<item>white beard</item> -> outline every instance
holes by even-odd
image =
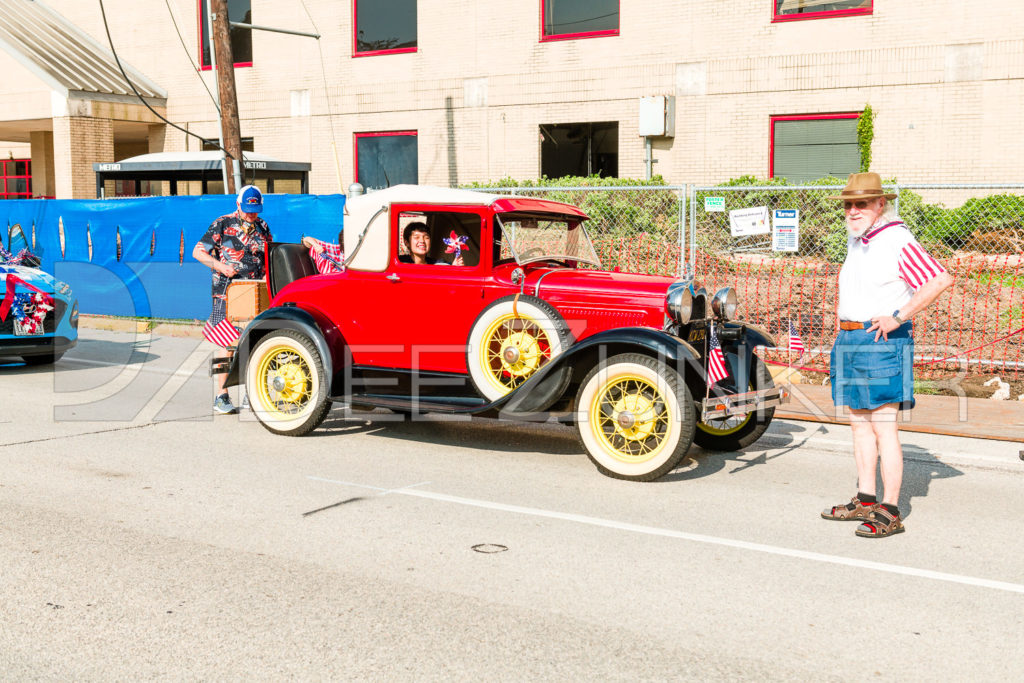
[[[870,226],[866,226],[861,228],[855,228],[851,226],[849,222],[846,222],[846,227],[849,235],[854,238],[859,238],[869,230]]]

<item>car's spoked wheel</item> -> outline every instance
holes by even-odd
[[[677,371],[658,360],[638,354],[623,354],[609,359],[591,371],[583,381],[577,397],[577,426],[581,440],[590,458],[603,473],[612,477],[642,481],[654,480],[672,470],[685,455],[692,441],[696,416],[690,392]]]
[[[766,431],[774,416],[775,407],[749,413],[742,416],[734,416],[706,422],[698,422],[694,438],[695,443],[708,450],[727,451],[739,450],[755,442]],[[759,390],[773,387],[774,383],[769,370],[760,358],[755,356],[752,375],[748,390]]]
[[[481,313],[471,331],[467,353],[467,364],[472,381],[480,393],[490,400],[497,399],[518,387],[547,362],[562,352],[570,344],[567,324],[554,308],[542,300],[528,296],[520,296],[517,302],[513,296],[499,299]],[[566,368],[558,372],[564,372],[564,382],[568,381],[572,369]]]
[[[306,337],[292,330],[281,330],[261,339],[254,349],[249,359],[246,372],[246,383],[251,405],[257,417],[266,428],[275,433],[301,435],[309,432],[321,423],[329,410],[323,364],[315,347]]]
[[[551,341],[543,329],[532,320],[514,317],[510,314],[497,319],[484,333],[485,344],[481,347],[481,362],[490,372],[493,381],[507,391],[512,390],[532,374],[547,360],[551,358]]]

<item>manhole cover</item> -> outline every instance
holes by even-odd
[[[472,550],[481,553],[490,554],[503,552],[508,550],[507,546],[496,544],[484,543],[486,544],[479,544],[472,546]]]

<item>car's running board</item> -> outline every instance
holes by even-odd
[[[422,413],[476,414],[489,408],[494,404],[488,404],[479,399],[466,398],[443,402],[415,400],[405,397],[372,396],[366,395],[352,395],[350,396],[339,396],[329,398],[332,402],[363,406],[377,407],[410,412]]]
[[[747,414],[758,410],[776,407],[790,401],[791,391],[789,384],[784,384],[776,387],[743,393],[717,397],[710,397],[703,400],[701,421],[705,423],[709,420]]]

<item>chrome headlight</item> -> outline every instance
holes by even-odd
[[[669,287],[666,296],[665,309],[668,317],[679,324],[686,324],[691,318],[693,306],[693,295],[691,291],[691,281],[683,280],[672,283]]]
[[[79,312],[78,303],[76,300],[73,304],[71,312],[69,317],[69,321],[72,326],[77,329],[79,322]]]
[[[737,294],[733,288],[727,287],[719,290],[716,293],[712,301],[712,309],[715,315],[725,320],[729,320],[734,318],[739,304]]]

